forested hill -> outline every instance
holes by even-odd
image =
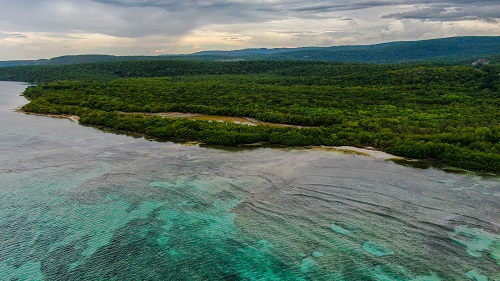
[[[242,59],[298,60],[336,61],[349,62],[393,63],[430,60],[451,61],[455,62],[470,58],[500,54],[500,37],[490,37],[482,36],[476,37],[472,36],[470,37],[457,37],[417,41],[392,42],[374,45],[350,46],[337,46],[320,48],[316,47],[271,49],[250,49],[224,52],[220,51],[208,52],[202,52],[194,55],[215,56]]]
[[[50,59],[7,61],[0,61],[0,67],[18,66],[53,65],[60,65],[116,61],[161,60],[204,60],[208,61],[221,60],[287,60],[320,61],[355,62],[368,63],[391,63],[433,61],[460,63],[469,62],[474,59],[487,58],[496,55],[500,55],[500,36],[468,36],[416,41],[394,42],[374,45],[352,46],[314,47],[268,49],[264,48],[229,51],[208,51],[185,55],[136,56],[89,55],[63,56]]]

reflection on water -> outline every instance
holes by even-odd
[[[448,173],[434,169],[416,169],[369,157],[306,149],[283,149],[223,150],[147,141],[126,136],[109,134],[65,120],[19,114],[11,111],[26,101],[16,95],[24,88],[23,84],[0,82],[0,183],[0,280],[489,280],[498,280],[500,260],[500,184],[499,179]]]

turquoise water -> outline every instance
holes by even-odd
[[[0,81],[0,280],[321,280],[500,280],[500,181],[496,178],[484,178],[472,175],[451,174],[435,169],[416,169],[369,157],[306,149],[259,149],[231,151],[153,142],[127,136],[110,134],[66,120],[20,114],[12,110],[27,101],[17,95],[26,85]]]

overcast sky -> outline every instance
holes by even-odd
[[[48,58],[61,55],[82,54],[147,55],[189,53],[204,50],[226,50],[259,47],[285,47],[366,44],[405,40],[415,40],[465,35],[500,35],[500,0],[494,0],[309,0],[107,0],[0,0],[0,60]]]

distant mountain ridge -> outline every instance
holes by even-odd
[[[322,61],[354,62],[365,63],[400,63],[430,60],[448,62],[463,62],[481,58],[485,56],[500,56],[500,36],[465,36],[463,37],[455,37],[416,41],[403,41],[384,43],[372,45],[361,45],[317,47],[281,48],[254,48],[230,51],[205,51],[184,55],[134,56],[92,55],[81,55],[63,56],[50,59],[5,61],[0,61],[0,67],[31,65],[60,65],[84,63],[91,63],[109,61],[152,60],[172,60],[176,59],[191,60],[289,60]]]
[[[88,55],[70,55],[57,57],[49,59],[29,60],[2,61],[0,61],[0,67],[19,66],[26,66],[49,65],[66,65],[70,64],[91,63],[114,61],[144,60],[162,60],[163,58],[159,56],[125,56],[103,55],[97,55],[92,54]]]
[[[416,41],[403,41],[384,43],[372,45],[363,45],[319,47],[284,48],[268,49],[264,48],[256,49],[247,49],[232,51],[206,51],[193,54],[203,56],[215,56],[245,59],[255,59],[286,60],[309,60],[355,62],[385,62],[389,63],[398,62],[405,62],[419,60],[441,59],[445,60],[449,59],[470,58],[480,56],[487,56],[500,54],[500,36],[469,36],[467,37],[456,37]]]

